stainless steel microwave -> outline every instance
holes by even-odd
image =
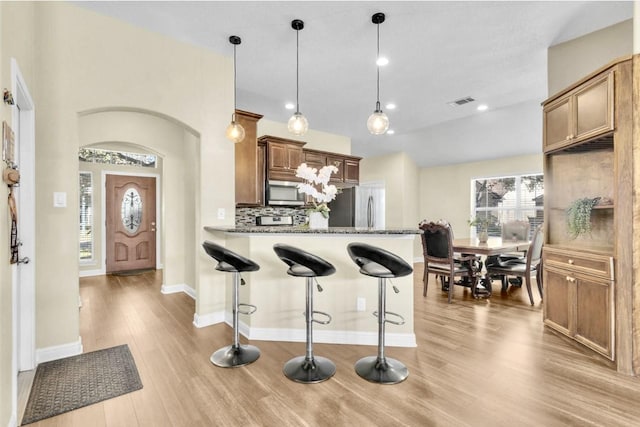
[[[266,187],[266,197],[268,205],[291,206],[301,206],[305,204],[305,194],[299,192],[297,187],[298,183],[296,182],[268,180]]]

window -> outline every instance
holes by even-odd
[[[81,262],[86,262],[93,261],[94,254],[93,243],[93,199],[92,176],[91,172],[79,172],[79,186],[80,190],[79,199],[80,210],[79,227],[79,236],[80,241],[79,258]]]
[[[543,206],[544,184],[542,174],[476,179],[471,181],[473,198],[472,207],[472,213],[473,217],[487,218],[489,224],[488,231],[490,236],[501,236],[502,223],[513,220],[528,220],[530,224],[530,233],[543,222]]]
[[[88,148],[81,148],[79,151],[79,160],[83,162],[134,166],[155,168],[157,159],[155,155],[126,152],[112,151],[102,149]]]

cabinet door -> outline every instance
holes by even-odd
[[[299,165],[303,163],[303,151],[302,147],[290,145],[286,145],[286,152],[287,164],[288,170],[292,172],[292,176],[295,176],[296,170]]]
[[[546,263],[543,271],[544,295],[543,303],[544,307],[543,319],[545,324],[567,335],[572,336],[572,321],[570,311],[572,307],[571,301],[574,299],[571,296],[574,289],[571,289],[571,282],[567,279],[568,273],[548,267]]]
[[[606,74],[590,82],[576,92],[574,96],[575,112],[575,140],[586,140],[608,132],[614,129],[613,106],[613,71]]]
[[[286,172],[288,168],[287,147],[286,144],[278,143],[268,143],[268,168],[270,172],[276,171],[277,172],[284,171]]]
[[[359,160],[345,159],[344,166],[344,182],[351,184],[359,184]]]
[[[304,156],[304,162],[310,167],[316,168],[318,170],[326,165],[326,155],[320,153],[309,151],[303,150]]]
[[[257,201],[259,206],[264,206],[266,202],[265,201],[265,191],[266,169],[266,148],[264,144],[258,144],[258,172],[256,177],[257,197]]]
[[[247,206],[251,206],[262,205],[263,201],[264,185],[264,154],[260,152],[257,142],[257,122],[262,116],[247,112],[236,110],[236,119],[241,126],[245,129],[245,136],[244,140],[234,145],[235,155],[235,195],[236,205]]]
[[[330,180],[333,182],[337,182],[342,183],[344,179],[344,158],[339,156],[335,156],[327,155],[327,165],[332,165],[338,168],[338,172],[332,174]]]
[[[301,181],[300,178],[295,177],[297,167],[303,162],[303,151],[301,147],[277,142],[270,142],[268,145],[268,173],[269,179],[289,181]]]
[[[544,107],[543,114],[544,135],[543,136],[544,151],[552,150],[570,143],[572,137],[571,112],[570,97],[566,96]]]
[[[612,308],[613,292],[612,282],[587,276],[579,275],[576,279],[576,308],[575,339],[587,346],[613,360],[613,349],[614,325]]]

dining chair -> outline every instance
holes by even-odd
[[[512,220],[503,223],[502,225],[501,236],[503,241],[514,240],[529,241],[530,225],[529,221],[521,220]],[[526,251],[522,252],[505,253],[498,255],[501,262],[508,261],[515,259],[519,259],[522,263],[526,263]]]
[[[487,276],[492,277],[497,276],[501,276],[503,288],[506,288],[506,284],[507,276],[511,276],[522,277],[525,282],[531,304],[534,305],[531,287],[531,276],[535,274],[539,293],[542,300],[543,296],[543,289],[541,269],[541,259],[543,243],[543,236],[542,225],[539,225],[535,231],[527,252],[525,265],[515,260],[493,265],[487,265]]]
[[[441,220],[436,222],[431,222],[423,221],[418,225],[422,232],[422,241],[424,260],[423,289],[423,296],[426,296],[428,287],[429,277],[429,273],[433,273],[445,283],[444,278],[447,278],[448,290],[448,303],[451,303],[453,292],[454,284],[463,284],[454,282],[456,277],[467,278],[467,285],[474,289],[477,283],[477,272],[478,258],[474,255],[455,255],[453,249],[453,232],[449,223],[445,221]]]
[[[501,230],[501,237],[503,241],[516,240],[529,241],[530,225],[529,221],[519,220],[511,220],[503,223]],[[508,262],[515,262],[523,264],[526,264],[526,250],[522,251],[503,253],[496,255],[489,256],[485,261],[487,268],[492,265],[497,265],[501,266]],[[504,275],[495,275],[491,278],[499,278],[503,284],[503,290],[506,290],[507,286],[507,281]],[[522,278],[518,277],[513,279],[515,285],[520,286],[522,285]]]

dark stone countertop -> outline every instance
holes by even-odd
[[[380,229],[359,228],[351,227],[330,227],[326,229],[311,229],[307,226],[248,226],[244,227],[226,226],[204,226],[205,230],[211,232],[243,233],[254,234],[363,234],[386,235],[402,235],[421,234],[421,230],[417,228],[413,229],[390,228]]]

